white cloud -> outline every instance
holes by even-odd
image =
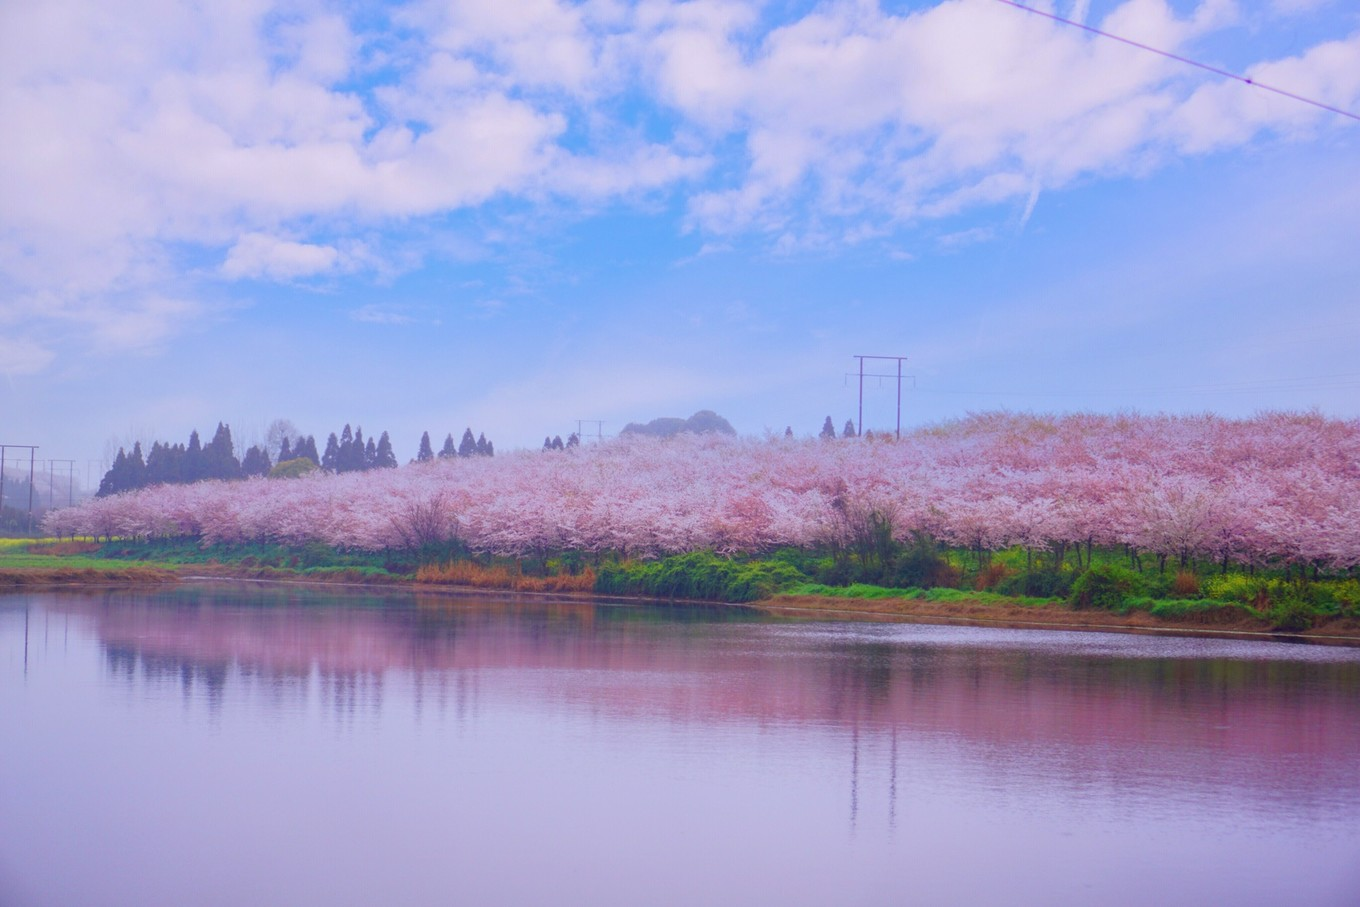
[[[288,280],[328,273],[335,270],[342,261],[339,251],[331,246],[295,242],[257,233],[244,235],[231,249],[221,269],[222,274],[230,279],[251,278],[267,278],[277,280]]]
[[[392,12],[398,31],[358,29],[337,8],[309,0],[264,0],[203,6],[168,0],[50,0],[0,6],[0,118],[8,128],[0,150],[0,282],[14,299],[43,299],[43,306],[24,305],[17,331],[59,320],[68,328],[83,322],[100,344],[137,322],[162,340],[204,314],[203,306],[163,302],[193,297],[176,259],[186,249],[222,261],[220,276],[285,281],[352,272],[391,273],[356,237],[426,217],[437,234],[440,216],[503,199],[564,202],[580,209],[686,188],[689,224],[716,240],[749,231],[790,252],[864,241],[908,224],[1035,197],[1087,178],[1147,171],[1173,156],[1239,147],[1265,133],[1300,137],[1335,123],[1310,107],[1217,80],[1162,58],[986,0],[951,0],[906,13],[887,12],[870,0],[819,3],[800,15],[735,1],[419,0]],[[1360,104],[1359,34],[1250,68],[1253,78],[1351,110]],[[1204,0],[1182,15],[1163,0],[1126,0],[1097,25],[1173,52],[1233,22],[1231,0]],[[1285,13],[1313,8],[1311,0],[1275,0]],[[385,254],[408,261],[410,253],[378,243]],[[1085,0],[1057,6],[1085,17]]]

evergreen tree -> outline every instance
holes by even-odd
[[[484,456],[488,455],[487,447],[488,443],[485,437],[484,433],[480,433],[477,439],[475,449],[475,455]]]
[[[490,457],[495,455],[494,444],[488,439],[486,447],[486,456]]]
[[[577,433],[571,433],[568,438],[565,445],[567,449],[578,447],[580,444],[580,439]]]
[[[340,449],[336,434],[332,432],[329,436],[327,442],[326,447],[319,465],[328,471],[333,472],[339,471]]]
[[[278,462],[285,462],[294,458],[290,445],[290,439],[285,435],[282,440],[278,457]]]
[[[147,455],[145,476],[148,485],[166,484],[171,481],[169,477],[168,461],[169,445],[163,445],[158,441],[154,441]]]
[[[847,438],[852,438],[857,436],[853,420],[847,419],[842,432],[842,437]]]
[[[824,439],[836,439],[836,432],[831,417],[828,415],[825,419],[824,423],[820,432],[820,437]]]
[[[185,453],[181,470],[181,477],[183,482],[190,483],[195,482],[204,477],[203,450],[197,431],[192,430]]]
[[[101,480],[99,488],[96,493],[97,498],[116,494],[127,489],[125,476],[127,469],[127,459],[124,449],[120,447],[112,465]]]
[[[203,478],[228,479],[240,478],[242,466],[235,456],[233,443],[229,427],[220,422],[212,440],[203,450]]]
[[[369,470],[377,467],[377,450],[375,441],[370,436],[364,448],[364,457],[363,470]]]
[[[548,451],[552,450],[552,442],[551,437],[545,436],[545,438],[543,446],[543,450]]]
[[[314,436],[308,435],[305,442],[301,442],[295,447],[294,454],[294,458],[308,458],[316,467],[321,465]]]
[[[552,442],[552,449],[555,450],[560,451],[564,449],[564,444],[560,436],[561,435],[554,435]]]
[[[786,426],[786,430],[784,434],[784,438],[791,438],[794,436],[792,431],[791,426]]]
[[[474,455],[476,451],[476,441],[469,427],[465,431],[460,442],[458,449],[458,455],[461,457],[468,457]]]
[[[133,451],[126,461],[128,488],[139,488],[147,485],[146,469],[140,442],[136,441],[134,445]]]
[[[452,458],[457,455],[457,449],[454,443],[451,433],[448,434],[439,453],[439,457],[445,459]]]
[[[241,464],[241,473],[243,477],[261,476],[267,476],[272,466],[267,452],[262,446],[252,445],[246,452]]]
[[[419,462],[428,462],[434,459],[434,454],[430,440],[428,430],[422,434],[416,460]],[[386,433],[384,433],[384,438],[386,437]]]
[[[397,460],[393,451],[388,432],[383,431],[377,444],[374,464],[376,468],[394,468],[398,465]],[[424,437],[426,451],[429,447],[428,440],[428,433]],[[427,459],[433,458],[431,454]]]

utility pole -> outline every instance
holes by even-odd
[[[597,441],[601,441],[603,436],[602,433],[603,420],[599,420],[577,419],[578,429],[577,435],[578,439],[584,438],[583,424],[594,424],[597,428]]]
[[[855,355],[858,362],[858,385],[859,401],[857,431],[858,435],[862,437],[864,432],[863,419],[863,394],[865,377],[890,378],[895,378],[897,385],[897,409],[896,436],[900,441],[901,431],[901,409],[903,370],[903,363],[908,357],[896,356]],[[874,374],[865,372],[865,360],[880,361],[891,361],[896,363],[896,374]]]

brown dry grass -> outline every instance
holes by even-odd
[[[458,561],[446,564],[421,566],[416,573],[415,582],[520,591],[547,592],[590,592],[594,590],[595,572],[588,567],[579,575],[562,574],[544,577],[526,576],[501,565],[486,567],[467,561]]]
[[[995,563],[990,565],[977,575],[974,587],[976,591],[989,591],[993,589],[1013,573],[1005,564]]]
[[[10,589],[24,587],[60,585],[93,585],[163,583],[177,581],[178,577],[173,571],[147,567],[110,567],[106,568],[26,568],[0,569],[0,589]]]
[[[1171,593],[1177,597],[1193,597],[1200,594],[1200,582],[1197,576],[1192,572],[1181,570],[1176,575],[1172,582],[1170,589]]]

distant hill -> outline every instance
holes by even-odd
[[[645,424],[629,423],[621,430],[621,434],[639,434],[666,438],[673,437],[683,432],[700,433],[716,433],[736,436],[736,431],[725,418],[710,410],[700,410],[687,419],[672,417],[660,417]]]

